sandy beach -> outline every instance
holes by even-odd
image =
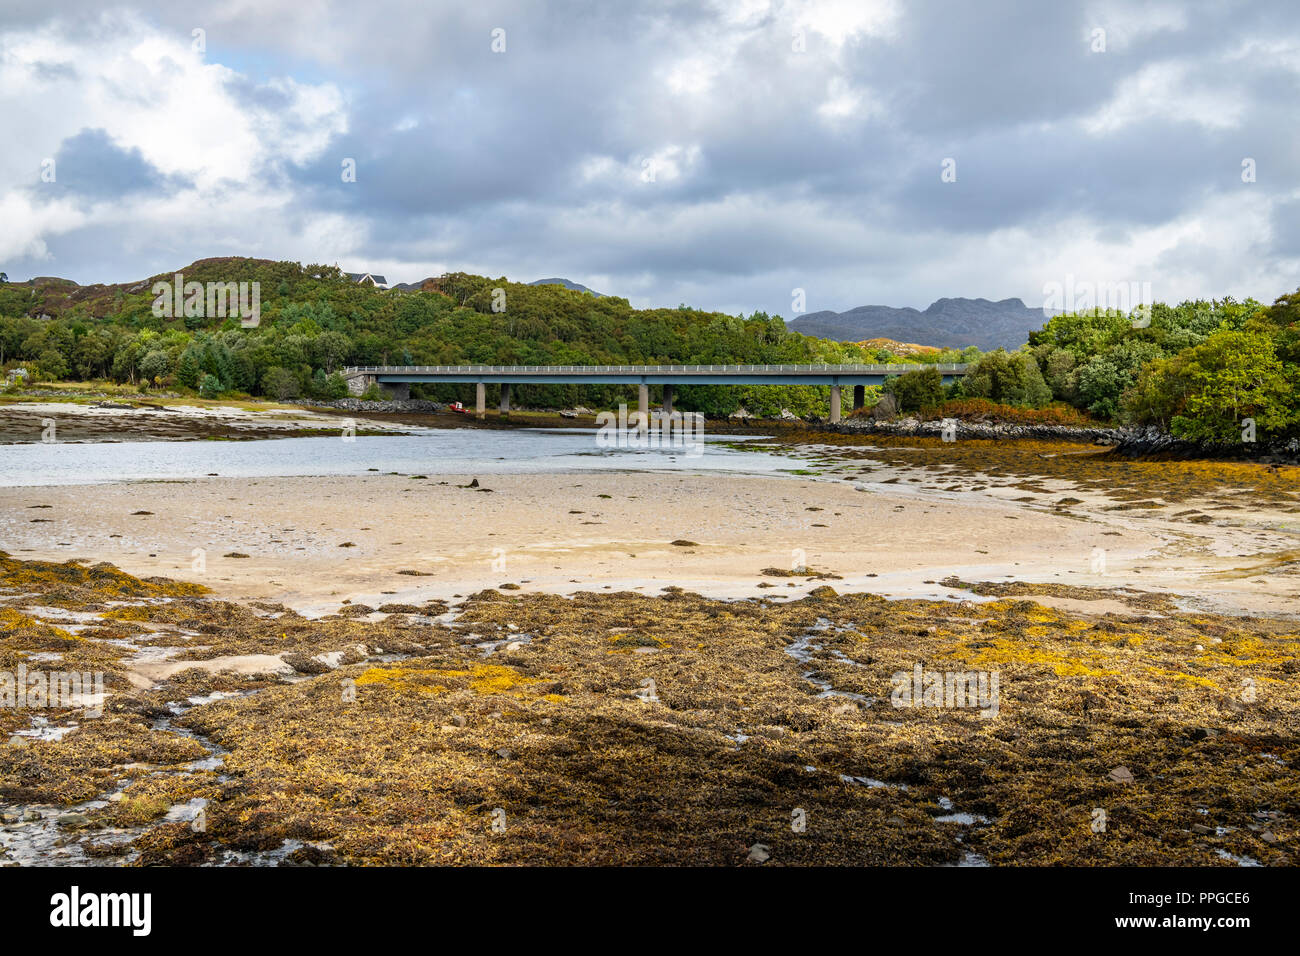
[[[941,492],[886,482],[907,470],[885,469],[862,481],[693,474],[497,475],[479,477],[467,475],[259,478],[0,489],[0,547],[23,559],[108,561],[140,577],[158,575],[207,585],[224,598],[278,600],[308,615],[334,611],[340,603],[447,599],[510,583],[525,591],[637,590],[649,594],[671,585],[718,598],[807,593],[819,580],[765,575],[764,570],[806,568],[839,576],[838,588],[913,597],[950,595],[938,582],[953,575],[968,581],[1016,580],[1093,587],[1163,590],[1189,597],[1194,605],[1240,613],[1294,613],[1300,581],[1284,561],[1293,540],[1276,515],[1260,513],[1221,527],[1190,526],[1153,512],[1109,511],[1106,497],[1094,494],[1066,512],[1053,507],[1056,491],[1028,501],[1012,488]],[[1093,602],[1074,602],[1096,610],[1114,610]]]

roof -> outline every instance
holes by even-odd
[[[364,283],[368,278],[374,285],[385,286],[388,284],[384,276],[367,273],[344,273],[348,278],[357,283]]]

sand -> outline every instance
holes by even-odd
[[[633,590],[650,595],[672,585],[714,597],[799,596],[818,585],[911,597],[970,597],[937,584],[952,574],[966,581],[1018,580],[1095,587],[1165,590],[1189,597],[1191,607],[1238,613],[1294,613],[1300,581],[1270,554],[1283,553],[1294,536],[1262,534],[1257,527],[1204,528],[1200,543],[1182,526],[1081,504],[1065,515],[1034,503],[1012,501],[1005,490],[939,493],[889,483],[705,474],[617,473],[484,476],[479,489],[465,488],[472,476],[277,477],[0,489],[0,549],[26,559],[108,561],[138,576],[160,575],[207,585],[223,598],[276,601],[308,614],[332,613],[345,601],[370,604],[446,599],[501,585],[558,593]],[[1122,603],[1043,597],[1040,602],[1098,614],[1119,609]],[[763,574],[802,566],[841,577],[830,581]],[[1105,574],[1094,572],[1096,549],[1105,549]]]

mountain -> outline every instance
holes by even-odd
[[[602,294],[596,292],[583,285],[571,281],[563,278],[548,278],[533,281],[527,284],[535,286],[542,285],[560,285],[569,290],[592,294],[598,298],[603,297]]]
[[[1019,297],[994,302],[983,298],[940,298],[923,311],[870,304],[840,313],[822,311],[802,316],[787,323],[789,328],[802,334],[851,342],[875,338],[887,338],[910,342],[920,341],[933,346],[959,348],[974,345],[985,351],[1002,347],[1013,350],[1027,341],[1029,332],[1041,328],[1046,320],[1042,310],[1028,308]]]

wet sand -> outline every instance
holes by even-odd
[[[1146,512],[1108,511],[1109,500],[1097,494],[1066,511],[1051,507],[1059,491],[1035,497],[995,487],[977,491],[931,491],[888,481],[907,471],[880,469],[864,480],[639,473],[482,476],[471,489],[472,476],[391,476],[231,479],[0,489],[0,549],[25,559],[108,561],[137,576],[159,575],[207,585],[224,598],[274,600],[311,615],[333,611],[345,600],[367,603],[445,599],[508,583],[524,591],[637,590],[648,595],[673,585],[714,597],[799,596],[826,580],[783,575],[799,567],[837,575],[836,588],[912,597],[958,595],[937,583],[952,575],[967,581],[1025,581],[1098,588],[1134,588],[1186,595],[1191,606],[1233,613],[1287,614],[1299,607],[1300,577],[1294,573],[1295,534],[1275,515],[1236,516],[1231,526],[1192,526]],[[1039,600],[1074,610],[1104,612],[1118,607],[1048,595]]]

